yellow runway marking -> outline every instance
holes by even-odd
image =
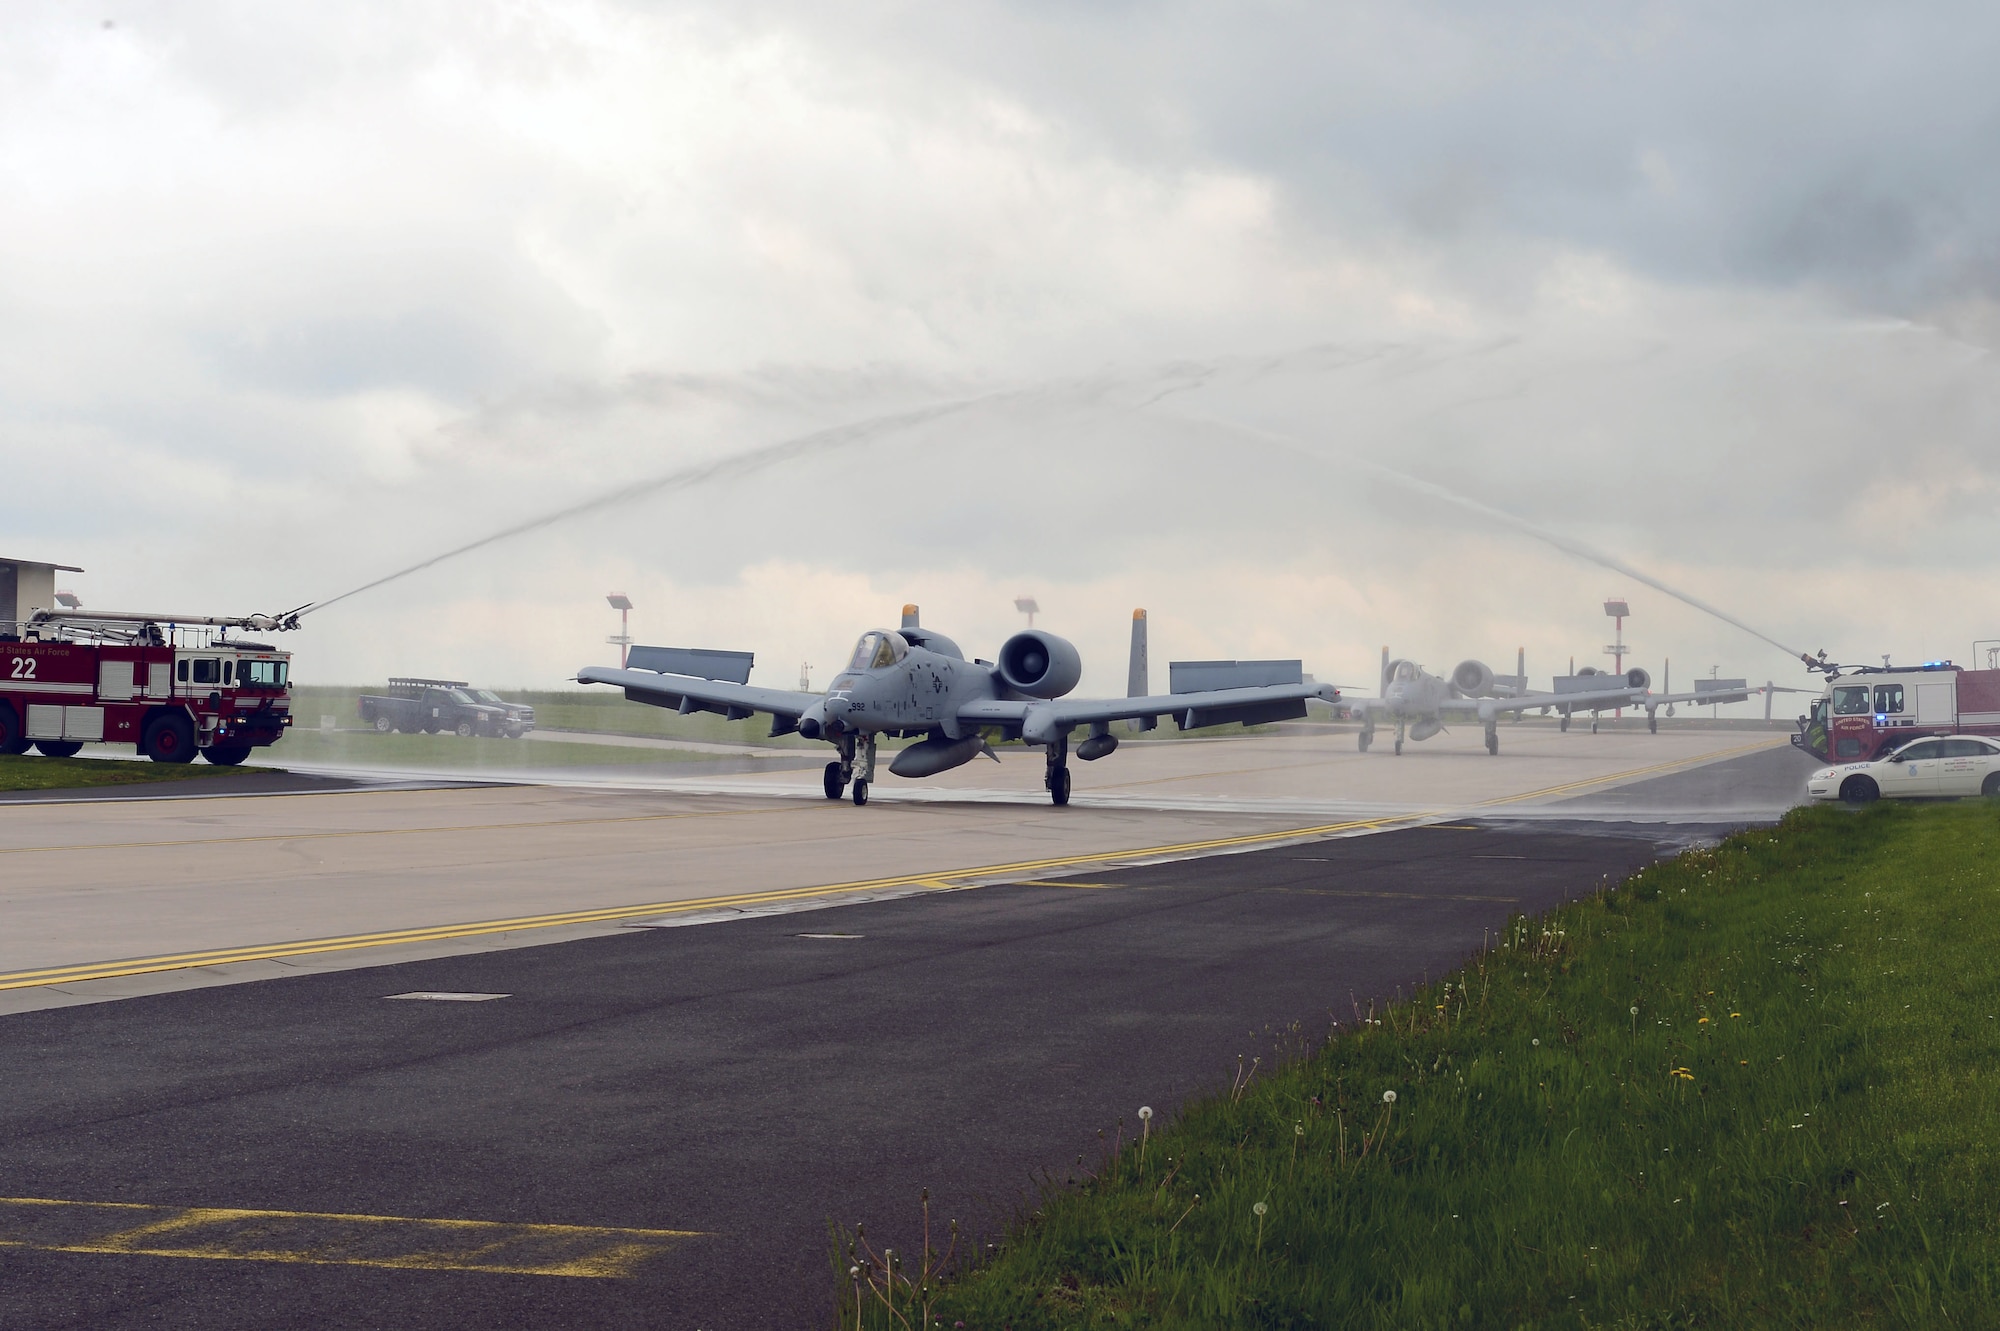
[[[176,969],[267,960],[388,945],[432,942],[578,924],[611,923],[630,919],[805,900],[899,888],[952,891],[985,879],[1016,881],[1024,874],[1080,865],[1193,854],[1296,840],[1413,822],[1430,814],[1404,814],[1159,846],[1079,854],[942,872],[932,871],[853,882],[397,930],[0,973],[0,990],[75,983]]]
[[[0,1248],[102,1254],[587,1278],[628,1278],[644,1262],[701,1234],[697,1231],[536,1224],[229,1208],[178,1207],[33,1198],[0,1198]]]
[[[318,831],[306,831],[223,837],[12,847],[0,847],[0,854],[67,853],[132,849],[146,849],[414,835],[437,833],[491,832],[668,821],[704,818],[747,817],[809,812],[814,806],[741,810],[711,810],[657,814],[546,820],[529,822]]]

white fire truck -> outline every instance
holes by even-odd
[[[130,743],[157,762],[186,763],[198,754],[218,766],[242,764],[254,748],[273,744],[290,724],[289,654],[264,643],[227,637],[229,630],[272,631],[296,627],[295,616],[226,617],[39,610],[23,623],[1,626],[0,653],[0,754],[21,754],[31,746],[46,756],[71,757],[87,742]]]
[[[1967,670],[1946,661],[1906,667],[1834,667],[1824,692],[1807,715],[1801,716],[1791,743],[1824,760],[1838,763],[1871,761],[1890,748],[1921,736],[1952,734],[2000,736],[2000,670]]]

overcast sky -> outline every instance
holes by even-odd
[[[1806,683],[1779,651],[1627,579],[1383,474],[1387,467],[1608,552],[1796,647],[1854,659],[1970,658],[1972,639],[2000,633],[2000,387],[1999,10],[1987,5],[1169,5],[97,3],[15,4],[0,55],[0,553],[72,563],[87,606],[237,611],[318,601],[487,532],[625,485],[831,429],[780,464],[603,508],[331,607],[291,639],[301,680],[359,682],[402,671],[546,686],[613,653],[605,591],[630,592],[641,641],[756,650],[760,682],[823,681],[859,631],[912,600],[970,651],[992,655],[1026,592],[1086,650],[1086,687],[1120,691],[1129,610],[1150,608],[1158,657],[1301,656],[1321,678],[1371,685],[1381,644],[1440,668],[1471,655],[1537,675],[1602,658],[1605,596],[1628,595],[1639,664]]]

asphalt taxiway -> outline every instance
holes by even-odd
[[[1806,767],[1789,751],[1762,749],[1661,773],[1484,794],[1484,812],[1390,813],[1314,832],[1270,811],[1008,807],[977,801],[848,806],[655,792],[541,791],[526,805],[489,790],[270,797],[257,815],[209,800],[169,818],[148,801],[48,829],[49,805],[0,823],[0,906],[37,927],[27,944],[8,930],[9,972],[148,959],[158,968],[65,986],[17,982],[10,995],[225,971],[163,962],[165,941],[272,950],[288,927],[435,925],[440,939],[302,952],[348,966],[0,1015],[0,1325],[774,1326],[823,1324],[832,1296],[826,1222],[863,1220],[882,1241],[908,1243],[921,1187],[944,1213],[991,1234],[1047,1170],[1059,1178],[1143,1102],[1164,1113],[1296,1030],[1306,1037],[1461,960],[1515,911],[1537,911],[1786,800]],[[496,916],[495,895],[516,907],[639,912],[585,924],[592,937],[529,922],[513,938],[561,942],[485,951],[497,936],[450,932]],[[878,898],[809,913],[752,913],[711,899],[823,891],[831,902],[868,897]],[[81,890],[21,865],[83,866]],[[1699,798],[1707,812],[1660,821],[1650,810]],[[427,945],[461,951],[369,966]]]

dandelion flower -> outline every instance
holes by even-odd
[[[1153,1115],[1153,1109],[1149,1106],[1141,1106],[1137,1112],[1139,1118],[1143,1121],[1148,1121]]]
[[[1382,1100],[1383,1104],[1392,1105],[1397,1101],[1397,1093],[1392,1089],[1383,1091]]]
[[[1535,1047],[1539,1047],[1540,1042],[1538,1038],[1533,1038],[1531,1041],[1531,1045]]]
[[[1267,1214],[1269,1207],[1264,1201],[1259,1201],[1253,1205],[1253,1213],[1260,1218]]]
[[[1639,1013],[1639,1008],[1635,1005],[1630,1008],[1630,1015],[1636,1017]]]

